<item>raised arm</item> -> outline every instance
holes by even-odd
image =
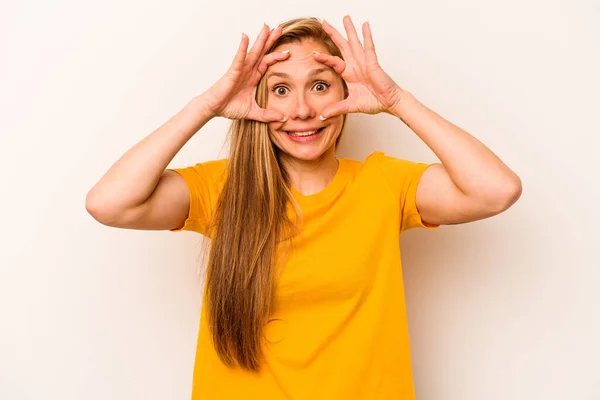
[[[171,229],[182,225],[189,213],[189,193],[186,183],[179,174],[166,169],[173,158],[195,133],[211,119],[212,115],[207,109],[202,99],[199,97],[194,99],[168,121],[125,153],[90,190],[86,199],[86,209],[97,221],[108,226],[133,229]]]
[[[426,169],[419,182],[416,195],[416,204],[422,219],[433,224],[458,224],[487,218],[503,212],[517,201],[522,191],[520,178],[507,166],[486,146],[470,134],[442,117],[422,104],[412,94],[406,93],[391,113],[404,121],[435,154],[442,161]]]
[[[89,192],[86,198],[86,209],[98,221],[109,226],[133,229],[164,230],[177,228],[183,225],[189,213],[190,193],[183,178],[175,172],[166,169],[168,165],[189,139],[213,117],[220,116],[231,119],[250,119],[265,122],[282,120],[284,116],[279,112],[259,108],[255,100],[256,86],[269,65],[289,57],[289,53],[279,52],[264,54],[281,34],[280,26],[272,31],[265,24],[253,46],[248,53],[248,37],[243,34],[239,48],[229,69],[209,90],[189,102],[182,110],[128,151],[111,167]]]
[[[438,157],[441,162],[426,169],[419,181],[416,197],[416,204],[423,221],[432,224],[454,224],[473,221],[495,215],[507,209],[519,198],[522,189],[519,177],[512,171],[489,149],[474,137],[421,104],[413,95],[400,88],[381,68],[378,61],[369,24],[365,23],[362,27],[364,47],[361,43],[350,17],[345,16],[344,25],[348,37],[347,41],[331,24],[323,22],[324,29],[341,50],[344,59],[324,54],[315,54],[315,59],[333,68],[347,82],[349,94],[347,98],[330,106],[323,111],[322,120],[344,113],[362,113],[373,114],[384,112],[398,117],[412,129]]]

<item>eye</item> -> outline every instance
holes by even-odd
[[[278,96],[283,96],[286,94],[287,94],[288,89],[286,87],[282,86],[277,86],[272,89],[272,91]]]
[[[330,86],[331,85],[327,83],[322,81],[318,81],[313,87],[316,91],[321,92],[326,91]]]

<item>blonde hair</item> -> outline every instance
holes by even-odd
[[[230,150],[227,175],[213,218],[211,248],[207,266],[206,299],[211,336],[217,353],[224,364],[230,367],[238,366],[249,371],[259,372],[262,356],[263,325],[268,321],[275,292],[274,284],[276,259],[284,243],[290,244],[301,223],[301,211],[289,188],[289,176],[281,165],[278,149],[271,141],[266,123],[249,120],[234,120],[231,125],[229,134]],[[266,53],[269,53],[282,44],[312,40],[323,44],[331,55],[342,57],[340,50],[323,29],[319,20],[315,18],[299,18],[282,23],[282,34]],[[263,76],[257,88],[256,99],[259,106],[266,107],[268,96],[266,81]],[[290,220],[286,212],[288,204],[292,205],[295,214],[294,221]],[[346,119],[343,115],[342,131]]]

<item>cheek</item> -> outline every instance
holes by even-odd
[[[270,137],[272,137],[275,131],[276,133],[283,125],[283,123],[279,122],[271,122],[269,123],[268,124],[268,130]]]
[[[289,103],[289,101],[287,102],[283,99],[271,93],[269,93],[267,103],[267,108],[282,112],[286,110],[286,103]]]
[[[323,111],[326,107],[336,103],[340,101],[340,99],[336,96],[325,96],[318,104],[319,111]]]
[[[341,84],[336,86],[330,90],[325,96],[324,95],[320,104],[323,108],[330,105],[345,100],[345,95],[344,90]]]

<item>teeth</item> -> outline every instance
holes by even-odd
[[[292,136],[301,136],[299,137],[309,136],[316,133],[318,131],[316,130],[312,130],[314,131],[300,132],[287,132]]]

